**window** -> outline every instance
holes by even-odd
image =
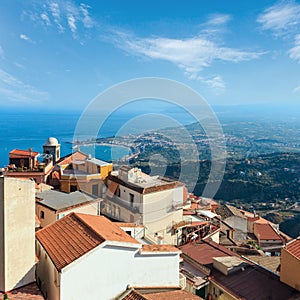
[[[130,206],[133,207],[134,199],[134,194],[131,193],[129,194],[130,198]]]
[[[97,173],[99,173],[100,175],[101,171],[100,166],[97,166]]]
[[[74,192],[77,191],[77,186],[75,185],[71,185],[70,188],[70,192]]]
[[[43,219],[44,219],[44,211],[40,211],[40,218]]]
[[[100,195],[99,194],[98,190],[99,192],[99,188],[98,184],[93,184],[92,187],[92,194],[96,196]]]

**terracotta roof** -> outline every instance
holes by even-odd
[[[298,238],[288,243],[285,248],[289,252],[294,256],[299,259],[300,259],[300,237],[298,237]]]
[[[147,300],[199,300],[204,299],[200,297],[188,292],[184,290],[178,290],[176,291],[169,291],[165,292],[153,293],[145,295]]]
[[[147,298],[146,298],[135,290],[133,288],[131,291],[124,296],[119,299],[126,300],[147,300]]]
[[[9,152],[9,157],[11,158],[28,157],[34,157],[38,155],[40,153],[38,152],[31,151],[27,150],[23,150],[15,149]]]
[[[151,245],[143,244],[141,250],[143,252],[182,252],[179,249],[172,245],[164,245],[166,244],[158,245]]]
[[[129,243],[140,244],[139,242],[129,235],[123,230],[113,222],[110,221],[110,220],[103,216],[97,216],[85,214],[76,214],[77,218],[78,217],[86,224],[105,240],[110,241],[124,242]]]
[[[36,283],[33,283],[29,284],[20,288],[13,290],[7,293],[9,299],[12,300],[43,300],[44,298],[41,292],[37,286]],[[4,294],[2,293],[0,293],[0,300],[4,299]]]
[[[282,240],[282,238],[280,236],[270,224],[266,224],[254,223],[254,230],[255,234],[259,241],[260,240]]]
[[[251,217],[247,216],[247,218],[249,222],[253,222],[261,224],[268,224],[269,222],[269,221],[259,216],[253,217]]]
[[[236,254],[235,254],[226,248],[216,243],[202,240],[203,241],[190,243],[179,247],[183,254],[191,258],[195,261],[203,265],[212,265],[213,263],[213,257],[215,257],[236,256]]]
[[[85,161],[87,159],[88,155],[79,151],[77,151],[61,158],[57,163],[59,165],[68,165],[72,163],[72,161],[81,161],[79,160]]]
[[[124,231],[103,216],[94,216],[82,214],[71,213],[63,218],[37,232],[36,236],[38,240],[42,245],[48,254],[55,266],[59,271],[74,261],[99,245],[106,240],[113,241],[140,244]]]

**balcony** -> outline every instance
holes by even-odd
[[[120,198],[117,196],[115,195],[112,197],[107,196],[106,199],[107,202],[118,205],[135,214],[142,214],[142,204],[140,203],[130,203],[130,202]]]

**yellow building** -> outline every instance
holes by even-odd
[[[288,243],[282,248],[281,253],[281,259],[280,280],[283,282],[296,289],[300,292],[300,237],[298,237],[298,238]]]
[[[51,186],[59,187],[61,191],[68,193],[76,191],[81,190],[93,195],[101,197],[102,196],[103,182],[112,170],[113,166],[112,164],[92,157],[77,150],[76,152],[64,158],[58,162],[51,176]]]

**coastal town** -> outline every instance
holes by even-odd
[[[48,299],[52,300],[91,299],[157,300],[178,299],[208,299],[213,300],[256,299],[291,300],[300,299],[300,237],[292,238],[279,229],[279,225],[262,217],[259,213],[193,194],[184,183],[172,178],[153,174],[148,175],[135,165],[118,165],[98,159],[77,149],[61,158],[61,144],[55,137],[49,137],[41,147],[41,153],[30,149],[10,149],[8,165],[0,169],[0,225],[1,231],[0,250],[0,299]]]

